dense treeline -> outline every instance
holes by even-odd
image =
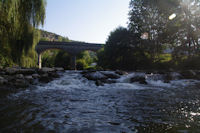
[[[44,23],[45,15],[45,11],[46,1],[44,0],[0,0],[0,64],[3,66],[8,66],[17,65],[30,67],[31,66],[35,66],[36,64],[36,54],[34,50],[34,46],[39,40],[39,36],[40,38],[39,31],[35,29],[40,25]]]
[[[171,68],[180,69],[200,69],[200,30],[199,31],[200,23],[200,0],[164,0],[160,1],[154,0],[131,0],[130,2],[129,23],[127,28],[120,27],[111,33],[109,37],[103,50],[99,51],[98,58],[99,58],[98,63],[101,67],[112,69],[126,69],[130,70],[141,69],[167,69]]]

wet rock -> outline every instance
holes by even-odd
[[[0,70],[0,75],[5,75],[7,73],[3,70],[4,69]]]
[[[3,85],[8,83],[8,80],[4,79],[6,78],[0,77],[0,85]]]
[[[41,76],[38,74],[32,74],[32,77],[35,79],[39,78]]]
[[[171,80],[175,80],[180,79],[182,78],[181,74],[180,74],[176,72],[169,72],[165,74],[164,79],[164,83],[170,83]]]
[[[58,73],[54,72],[50,72],[52,73],[49,73],[49,77],[55,78],[59,78],[60,77]]]
[[[34,82],[33,81],[33,78],[30,74],[29,76],[25,76],[25,79],[30,83]]]
[[[15,87],[20,88],[26,88],[30,85],[29,84],[26,80],[20,79],[16,79],[14,83],[13,84]]]
[[[113,84],[111,83],[116,83],[116,80],[112,79],[105,79],[100,81],[104,82],[102,83]]]
[[[22,74],[27,75],[32,74],[36,72],[34,69],[25,69],[19,68],[13,67],[15,68],[6,68],[5,70],[6,74],[12,75],[17,74]]]
[[[58,71],[64,71],[64,68],[60,67],[56,67],[55,70]]]
[[[193,70],[184,70],[186,71],[182,71],[180,72],[183,77],[184,78],[189,79],[193,79],[197,78],[197,75],[195,71]]]
[[[23,79],[24,77],[24,75],[22,74],[18,74],[14,76],[18,79]]]
[[[53,72],[55,72],[55,69],[46,67],[43,68],[38,71],[39,74],[43,74]]]
[[[103,74],[99,72],[90,72],[92,73],[87,73],[83,75],[83,76],[89,80],[92,80],[96,81],[97,80],[108,79],[108,77]]]
[[[44,74],[40,76],[39,81],[44,83],[48,83],[48,82],[52,81],[53,78],[51,77],[47,74]]]
[[[137,77],[132,77],[130,80],[131,83],[138,82],[141,84],[147,84],[145,77],[141,76],[135,76]]]
[[[121,77],[120,76],[114,72],[108,71],[101,71],[101,73],[109,78],[113,79],[117,79]]]
[[[120,123],[118,122],[108,122],[109,124],[114,125],[120,125]]]
[[[17,74],[18,70],[17,68],[6,68],[5,70],[6,74],[12,75]]]
[[[98,80],[94,82],[96,83],[95,84],[98,86],[103,86],[104,85],[102,81]]]
[[[34,69],[20,69],[16,72],[18,73],[26,75],[30,75],[36,73],[36,70]]]
[[[115,73],[119,75],[128,75],[128,73],[124,71],[118,70],[116,70]]]
[[[84,70],[80,73],[83,74],[88,74],[94,72],[98,72],[95,70]]]
[[[4,78],[0,76],[0,80],[4,80]]]

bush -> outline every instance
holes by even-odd
[[[76,64],[78,65],[76,66],[78,70],[83,70],[87,68],[88,66],[88,65],[84,59],[81,59],[77,60]]]

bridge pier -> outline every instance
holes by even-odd
[[[70,59],[71,64],[71,68],[72,70],[76,70],[76,55],[71,55],[71,61]]]
[[[38,64],[40,70],[42,67],[42,62],[41,53],[38,53]]]

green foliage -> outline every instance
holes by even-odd
[[[145,67],[148,62],[148,57],[145,53],[145,51],[138,45],[142,42],[140,40],[140,36],[137,34],[132,34],[125,28],[120,27],[115,30],[116,31],[111,32],[111,33],[106,43],[105,48],[100,50],[98,53],[98,64],[101,68],[102,67],[110,69],[119,69],[134,70],[143,67]]]
[[[24,65],[32,66],[36,65],[32,63],[24,63],[29,61],[33,62],[29,59],[32,58],[35,53],[33,53],[34,46],[37,42],[39,36],[37,32],[38,32],[35,28],[44,23],[45,15],[45,9],[46,1],[44,0],[3,0],[5,1],[0,1],[0,24],[1,22],[0,29],[0,49],[1,49],[0,53],[3,57],[5,54],[1,51],[6,51],[6,56],[3,58],[6,58],[14,63],[18,64],[19,65]],[[6,66],[8,66],[2,61],[0,63]],[[29,56],[27,58],[27,60],[25,56]],[[32,49],[32,52],[29,51]]]
[[[129,22],[128,29],[124,28],[119,28],[112,32],[108,38],[105,48],[98,52],[98,65],[105,68],[114,69],[126,69],[130,70],[141,69],[158,69],[181,68],[185,69],[198,68],[200,60],[198,60],[200,51],[199,43],[200,37],[199,26],[200,28],[200,10],[199,6],[200,4],[200,0],[159,0],[161,1],[153,0],[131,0],[130,3]],[[169,20],[169,16],[175,13],[175,18]],[[166,53],[163,51],[167,49],[171,49],[172,53]]]
[[[55,67],[63,67],[65,69],[70,69],[70,56],[67,52],[63,51],[59,51],[59,52],[56,56],[54,64]]]
[[[80,60],[77,60],[76,64],[77,62],[77,69],[79,70],[83,70],[87,68],[88,68],[88,64],[87,64],[86,60],[82,59],[78,59]]]

